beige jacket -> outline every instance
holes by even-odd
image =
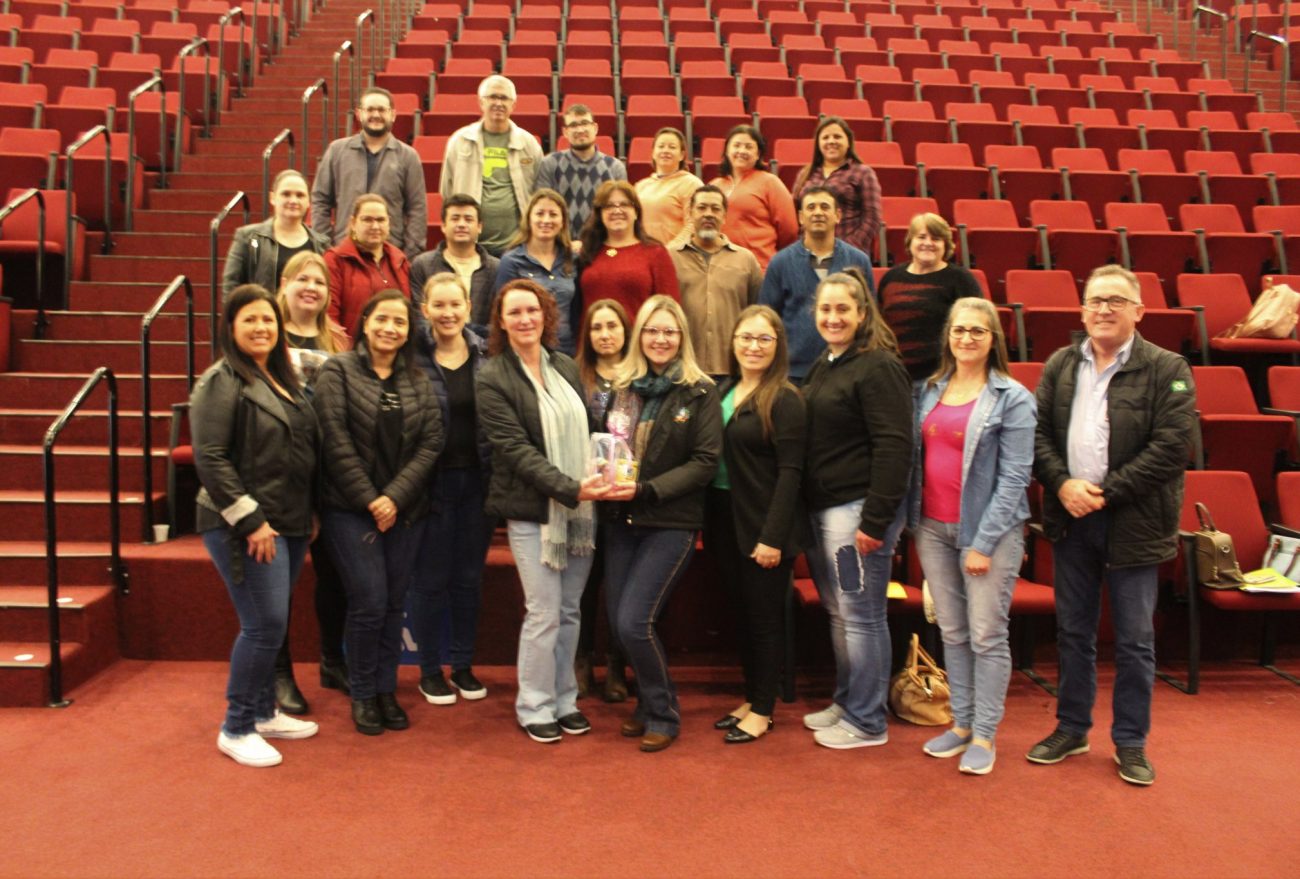
[[[444,200],[456,193],[468,194],[480,202],[482,198],[482,168],[484,147],[481,121],[463,127],[455,132],[448,140],[440,181],[440,191]],[[510,122],[510,131],[508,164],[516,200],[522,211],[531,196],[539,164],[544,155],[536,137]]]

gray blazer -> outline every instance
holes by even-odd
[[[363,134],[333,140],[318,165],[311,193],[312,228],[330,238],[335,245],[346,239],[353,202],[362,194],[373,193],[383,197],[388,206],[390,221],[390,241],[412,259],[426,249],[427,229],[427,199],[423,168],[419,156],[412,147],[390,136],[381,152],[374,180],[367,186],[367,159]]]

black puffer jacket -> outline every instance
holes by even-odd
[[[394,365],[403,418],[400,452],[401,469],[388,485],[376,486],[371,479],[376,457],[375,441],[381,381],[374,371],[363,339],[356,349],[331,357],[321,369],[315,382],[313,402],[322,427],[325,482],[323,501],[324,507],[365,513],[369,504],[382,494],[395,502],[402,520],[410,522],[428,511],[428,482],[444,440],[440,411],[429,378],[418,371],[407,370],[401,354]]]
[[[544,523],[548,522],[548,500],[554,498],[571,509],[578,504],[579,482],[561,472],[547,457],[536,391],[514,350],[508,349],[489,359],[476,374],[476,401],[479,421],[492,446],[492,471],[485,508],[488,514],[514,520]],[[572,359],[561,353],[550,350],[551,364],[585,403],[577,365]]]
[[[1123,567],[1154,564],[1174,558],[1183,496],[1184,477],[1196,425],[1195,392],[1190,370],[1184,358],[1144,341],[1138,334],[1129,358],[1111,380],[1107,395],[1107,413],[1110,424],[1109,469],[1102,485],[1106,506],[1110,511],[1108,549],[1110,566]],[[1044,488],[1043,521],[1048,538],[1054,541],[1063,535],[1072,519],[1056,496],[1061,486],[1070,476],[1067,457],[1070,417],[1082,354],[1078,345],[1071,345],[1056,351],[1046,363],[1037,391],[1038,413],[1034,473]]]
[[[311,533],[318,433],[305,397],[297,395],[312,424],[312,436],[295,439],[285,405],[264,380],[246,384],[223,358],[208,369],[196,384],[191,397],[190,418],[196,469],[202,485],[197,497],[196,530],[200,532],[228,526],[243,538],[268,522],[284,536],[304,536]]]

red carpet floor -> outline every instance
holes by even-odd
[[[932,730],[894,723],[887,747],[836,753],[814,746],[798,715],[823,704],[817,683],[805,686],[799,703],[779,706],[774,734],[749,746],[723,746],[709,724],[736,702],[732,675],[716,670],[680,669],[685,732],[668,752],[643,755],[616,730],[627,709],[584,699],[595,732],[551,747],[532,743],[513,724],[513,668],[482,669],[490,694],[486,701],[436,708],[416,699],[414,669],[403,669],[403,700],[413,715],[412,729],[371,739],[352,732],[345,698],[318,689],[306,664],[298,672],[323,732],[312,740],[280,743],[285,763],[265,771],[239,767],[215,749],[226,670],[222,664],[122,661],[77,692],[69,709],[8,709],[0,715],[0,877],[147,877],[890,876],[1017,877],[1291,877],[1297,875],[1300,760],[1291,738],[1300,726],[1300,689],[1250,665],[1215,666],[1204,676],[1202,696],[1188,697],[1157,683],[1154,732],[1149,750],[1160,778],[1147,790],[1118,781],[1109,740],[1109,675],[1104,673],[1092,753],[1050,768],[1030,765],[1022,753],[1053,726],[1053,700],[1020,675],[1013,677],[996,770],[986,778],[961,776],[954,760],[928,759],[919,749]]]

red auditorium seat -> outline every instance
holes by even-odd
[[[982,70],[977,69],[969,71],[968,80],[974,87],[976,99],[980,102],[993,104],[997,110],[1000,117],[1012,122],[1007,109],[1012,105],[1029,106],[1032,102],[1032,94],[1028,88],[1018,84],[1011,73],[997,70]]]
[[[915,85],[910,82],[904,82],[901,71],[897,67],[869,64],[860,64],[854,70],[858,83],[860,96],[871,102],[873,106],[883,107],[888,101],[907,102],[915,101]]]
[[[911,257],[904,245],[906,233],[913,217],[921,213],[937,213],[938,207],[934,199],[919,197],[882,195],[882,216],[881,221],[884,233],[878,237],[878,245],[879,253],[872,255],[882,267],[910,262]]]
[[[1279,462],[1287,460],[1295,445],[1295,421],[1288,416],[1260,414],[1245,371],[1239,366],[1193,366],[1192,370],[1197,392],[1197,407],[1201,423],[1201,457],[1199,469],[1224,469],[1230,466],[1248,473],[1259,497],[1270,505],[1274,502],[1275,475]]]
[[[1151,61],[1135,59],[1131,50],[1124,47],[1101,46],[1088,49],[1090,56],[1099,60],[1103,74],[1119,76],[1127,88],[1132,89],[1134,78],[1138,76],[1151,76],[1156,74]],[[1107,35],[1097,35],[1103,39],[1108,39]]]
[[[685,119],[678,99],[671,95],[637,94],[628,97],[625,118],[625,138],[652,137],[660,127],[671,126],[685,131]]]
[[[1294,419],[1296,427],[1295,435],[1300,439],[1300,366],[1270,366],[1267,375],[1269,406],[1261,410],[1266,414],[1283,415]],[[1284,524],[1300,529],[1300,515],[1288,515],[1288,511],[1300,514],[1300,486],[1294,486],[1295,480],[1300,479],[1300,471],[1279,473],[1277,494]],[[1283,491],[1285,482],[1293,482],[1292,490]],[[1300,444],[1290,450],[1290,455],[1296,455],[1300,450]]]
[[[759,96],[795,96],[797,92],[797,84],[784,62],[744,61],[739,68],[739,84],[744,96],[753,99]]]
[[[683,100],[687,101],[700,96],[740,96],[738,83],[725,61],[685,61],[680,64],[680,80]]]
[[[46,104],[44,127],[59,131],[64,147],[70,144],[83,132],[91,129],[98,125],[103,125],[111,131],[114,127],[116,96],[113,90],[108,88],[89,88],[70,86],[62,90],[57,101]]]
[[[680,71],[683,64],[689,61],[725,61],[725,49],[714,32],[674,32],[671,51],[671,61],[675,70]]]
[[[1200,94],[1204,110],[1227,110],[1233,113],[1240,124],[1246,125],[1249,113],[1261,110],[1260,102],[1261,98],[1255,93],[1238,92],[1230,81],[1223,79],[1204,79],[1192,78],[1187,83],[1186,90]]]
[[[1119,167],[1128,171],[1133,181],[1135,197],[1143,203],[1158,204],[1164,211],[1167,219],[1172,222],[1176,216],[1176,207],[1181,204],[1197,202],[1203,198],[1201,183],[1197,175],[1175,171],[1173,160],[1168,150],[1121,150],[1118,161]]]
[[[881,185],[882,195],[901,196],[911,196],[916,194],[916,166],[905,163],[899,144],[887,141],[883,142],[858,139],[855,143],[855,150],[864,163],[871,166]]]
[[[1041,199],[1064,199],[1063,179],[1059,171],[1043,167],[1041,156],[1038,150],[1031,146],[1015,146],[989,145],[985,153],[985,164],[989,166],[995,198],[1006,199],[1012,203],[1020,222],[1028,222],[1030,202]]]
[[[27,80],[31,68],[35,61],[35,53],[29,47],[0,45],[0,82],[9,83],[20,83]]]
[[[817,34],[810,35],[791,35],[784,38],[779,51],[783,51],[785,61],[796,73],[803,64],[838,64],[834,49],[827,47],[823,37]]]
[[[944,106],[944,115],[948,120],[953,141],[969,145],[977,163],[986,164],[985,153],[989,145],[1008,145],[1014,143],[1014,129],[1009,122],[998,120],[994,105],[986,103],[951,102]]]
[[[1208,273],[1236,273],[1241,275],[1249,287],[1254,288],[1262,275],[1276,272],[1281,268],[1273,237],[1265,232],[1248,232],[1235,206],[1227,204],[1191,205],[1179,207],[1180,223],[1183,230],[1196,234],[1202,272]]]
[[[1300,153],[1300,126],[1289,112],[1251,112],[1247,114],[1246,128],[1251,131],[1258,131],[1262,136],[1265,146],[1265,153]]]
[[[60,153],[60,134],[56,131],[42,129],[7,127],[0,129],[0,152],[5,158],[0,164],[0,191],[33,188],[52,189],[61,180],[57,158]]]
[[[51,51],[56,49],[71,50],[77,47],[78,37],[83,28],[81,17],[73,16],[39,14],[33,17],[31,24],[19,31],[19,44],[32,48],[40,59],[49,63]]]
[[[1129,126],[1136,128],[1139,142],[1136,147],[1147,150],[1166,150],[1172,155],[1182,156],[1186,150],[1203,149],[1204,143],[1200,131],[1184,127],[1179,124],[1177,115],[1171,110],[1165,109],[1133,110],[1126,114],[1126,121]]]
[[[1052,150],[1052,165],[1060,169],[1066,198],[1083,201],[1088,204],[1094,219],[1099,223],[1104,221],[1106,205],[1113,202],[1132,201],[1134,197],[1130,175],[1124,172],[1112,170],[1103,151],[1099,149],[1083,148],[1057,148]]]
[[[38,83],[21,84],[13,83],[0,88],[0,128],[12,127],[17,128],[41,127],[45,107],[49,102],[49,91],[45,85]]]
[[[918,99],[929,103],[935,107],[942,107],[951,103],[972,103],[974,99],[974,87],[960,81],[958,71],[942,68],[919,68],[913,71],[912,77],[917,89]]]
[[[505,53],[505,44],[504,31],[476,28],[467,28],[451,46],[451,58],[486,58],[495,65],[501,63]]]
[[[1240,213],[1249,214],[1255,205],[1272,203],[1267,177],[1243,174],[1240,163],[1234,153],[1227,151],[1189,151],[1184,154],[1184,169],[1201,177],[1203,190],[1208,197],[1203,200],[1209,203],[1228,203],[1236,205]]]
[[[1052,107],[1057,111],[1058,118],[1066,117],[1071,107],[1088,107],[1088,96],[1085,90],[1072,86],[1065,74],[1031,73],[1023,75],[1023,83],[1030,87],[1036,105]]]
[[[1147,47],[1138,50],[1138,58],[1154,62],[1155,75],[1174,79],[1178,89],[1196,94],[1196,90],[1190,89],[1191,80],[1198,78],[1209,78],[1209,61],[1199,61],[1187,60],[1176,50]]]
[[[1183,274],[1177,278],[1177,297],[1179,306],[1198,308],[1205,362],[1212,362],[1213,356],[1224,355],[1240,360],[1264,360],[1269,356],[1282,355],[1294,357],[1300,356],[1300,342],[1294,338],[1282,339],[1243,338],[1216,338],[1219,334],[1246,316],[1251,308],[1252,297],[1240,275],[1230,274]]]
[[[857,83],[847,77],[839,64],[811,63],[802,63],[796,69],[796,84],[798,93],[810,102],[811,106],[819,106],[829,100],[842,100],[855,99],[859,96]]]
[[[547,58],[533,57],[524,57],[508,54],[501,72],[514,83],[518,94],[540,94],[550,98],[553,94],[555,79],[551,63]],[[447,64],[447,68],[435,81],[435,90],[457,93],[477,93],[478,86],[482,79],[494,72],[492,63],[484,59],[450,59]],[[604,63],[599,61],[584,61],[579,59],[565,64]],[[604,80],[607,85],[612,79],[607,72]]]
[[[953,220],[961,246],[961,252],[968,268],[982,270],[989,280],[991,297],[995,303],[1007,303],[1006,278],[1011,271],[1032,269],[1036,265],[1039,236],[1034,229],[1021,227],[1015,208],[1010,201],[993,199],[957,200],[953,207]]]
[[[972,74],[980,71],[988,72],[996,70],[996,60],[983,51],[976,42],[963,39],[940,39],[937,44],[945,66],[957,72],[963,81],[973,84]]]
[[[1031,223],[1040,230],[1040,262],[1047,268],[1065,269],[1072,273],[1081,286],[1094,268],[1118,260],[1118,235],[1112,230],[1098,230],[1087,202],[1078,201],[1054,201],[1036,200],[1030,204]]]
[[[1294,530],[1300,530],[1300,471],[1286,471],[1278,474],[1277,481],[1278,513],[1279,524]]]
[[[1108,108],[1074,108],[1069,111],[1066,121],[1077,129],[1080,147],[1099,149],[1105,154],[1108,164],[1113,165],[1120,149],[1141,148],[1140,134],[1132,125],[1120,125],[1116,112]]]
[[[953,202],[958,199],[983,199],[988,197],[989,174],[983,166],[976,166],[970,146],[959,143],[917,143],[916,150],[919,189],[920,195],[937,199],[940,216],[951,217]]]
[[[753,105],[759,119],[764,136],[776,143],[784,139],[795,139],[808,141],[811,145],[811,139],[819,120],[809,110],[808,105],[804,98],[799,96],[787,97],[761,96],[757,98]]]
[[[747,62],[782,63],[782,50],[773,44],[771,36],[762,32],[740,32],[732,35],[725,48],[725,58],[733,69],[739,70]]]
[[[34,66],[30,73],[30,81],[41,83],[47,86],[51,94],[58,94],[67,86],[90,87],[93,70],[98,67],[98,57],[93,51],[55,48],[49,52],[44,63]]]
[[[538,60],[545,61],[549,67],[554,67],[558,61],[559,49],[556,39],[556,31],[519,29],[510,36],[505,45],[506,63],[512,58]],[[487,60],[495,66],[498,62],[485,57],[481,60]]]
[[[642,59],[627,59],[622,62],[620,85],[622,95],[625,100],[635,95],[653,95],[676,96],[676,86],[674,77],[666,61]]]
[[[1045,271],[1012,270],[1006,274],[1006,301],[1013,311],[1015,319],[1015,335],[1018,345],[1018,356],[1021,361],[1045,361],[1055,351],[1072,343],[1074,334],[1083,330],[1078,289],[1070,272],[1061,270]]]
[[[416,30],[412,29],[395,47],[395,57],[408,58],[429,58],[433,60],[440,71],[450,55],[450,45],[454,38],[449,32],[442,30]]]
[[[1121,262],[1130,270],[1154,272],[1158,277],[1167,297],[1176,291],[1177,277],[1193,268],[1197,258],[1197,242],[1191,231],[1174,231],[1169,224],[1165,207],[1154,203],[1127,204],[1123,203],[1109,203],[1104,208],[1105,225],[1120,235]]]
[[[793,139],[776,140],[772,147],[772,172],[777,174],[788,189],[792,191],[797,177],[802,169],[812,161],[813,151],[811,138]]]
[[[1061,124],[1059,115],[1054,107],[1030,105],[1012,104],[1007,107],[1007,117],[1015,129],[1017,144],[1036,147],[1045,165],[1051,161],[1051,150],[1060,147],[1077,147],[1077,133],[1072,126]]]
[[[78,204],[75,194],[70,197],[67,191],[44,189],[45,211],[45,264],[42,277],[43,301],[47,307],[60,307],[65,266],[70,249],[72,262],[70,277],[74,280],[85,280],[86,248],[84,223],[73,222],[73,243],[69,249],[67,231],[69,211],[76,217]],[[0,229],[0,271],[6,282],[6,295],[16,300],[16,308],[35,308],[35,264],[40,236],[39,207],[35,200],[29,200],[11,214]],[[16,198],[29,187],[6,188],[5,204]],[[4,137],[0,132],[0,151],[6,152]]]
[[[95,20],[89,32],[81,33],[78,48],[94,51],[102,58],[110,57],[113,52],[134,52],[139,50],[139,40],[141,32],[140,22],[129,18],[124,19],[100,18]]]
[[[865,142],[883,142],[883,120],[876,117],[869,101],[860,98],[848,99],[825,98],[814,109],[823,116],[837,116],[849,123],[853,130],[856,143],[860,145]]]
[[[472,13],[463,16],[462,23],[466,30],[484,30],[505,33],[509,31],[512,22],[514,10],[514,4],[495,4],[476,2],[473,6]]]
[[[142,36],[140,42],[140,52],[156,54],[165,61],[164,67],[171,67],[178,53],[198,38],[198,30],[194,24],[187,22],[174,22],[167,20],[152,23],[147,34]]]
[[[1267,150],[1267,144],[1261,132],[1256,129],[1243,130],[1236,117],[1232,112],[1225,110],[1215,111],[1192,111],[1186,114],[1187,127],[1201,131],[1206,145],[1204,149],[1234,152],[1242,166],[1248,165],[1252,153]]]
[[[742,98],[735,96],[716,96],[707,95],[693,97],[690,102],[691,115],[688,121],[688,133],[698,143],[707,138],[724,138],[729,130],[739,124],[748,124],[752,119],[746,111]]]
[[[630,60],[669,61],[670,51],[662,30],[632,31],[620,29],[620,57],[623,62]],[[592,33],[608,33],[608,31],[596,30]],[[572,32],[572,18],[570,28]]]
[[[902,150],[905,161],[916,162],[916,148],[919,143],[940,143],[949,141],[950,133],[947,121],[938,118],[932,105],[921,101],[885,101],[882,112],[887,140],[898,143]]]
[[[1288,273],[1294,266],[1300,272],[1300,205],[1289,204],[1280,206],[1260,205],[1253,208],[1252,225],[1256,232],[1269,234],[1273,239],[1276,252],[1281,263],[1282,273]]]
[[[430,98],[435,92],[435,78],[436,74],[434,60],[427,58],[405,58],[396,57],[388,59],[383,71],[376,73],[374,78],[376,86],[395,92],[411,93],[419,95],[426,106]],[[448,93],[465,93],[462,88],[448,88]],[[449,70],[456,59],[448,62]]]

